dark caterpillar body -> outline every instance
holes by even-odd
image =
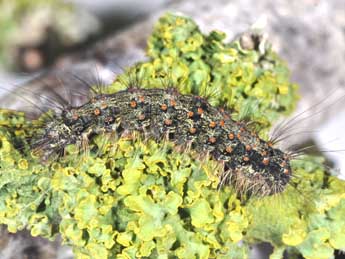
[[[221,184],[230,183],[234,185],[236,189],[247,193],[259,195],[271,195],[283,191],[291,178],[290,157],[280,150],[275,148],[268,142],[261,139],[254,133],[246,129],[244,124],[231,119],[229,115],[221,109],[216,108],[200,97],[180,94],[174,89],[137,89],[132,88],[112,94],[104,94],[98,95],[82,106],[67,109],[60,115],[55,115],[55,118],[46,124],[41,135],[37,136],[32,143],[32,149],[42,151],[44,160],[48,158],[53,154],[61,153],[67,145],[76,143],[82,145],[96,134],[104,132],[116,132],[120,134],[129,131],[139,131],[152,138],[157,139],[166,138],[179,145],[187,145],[200,154],[209,154],[216,160],[221,161],[224,165],[224,171],[221,177]]]

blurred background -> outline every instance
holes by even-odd
[[[286,60],[291,70],[291,80],[300,85],[301,98],[295,115],[311,108],[304,116],[307,117],[295,125],[295,132],[309,130],[289,138],[288,144],[314,143],[319,150],[332,151],[345,149],[345,138],[342,133],[345,127],[345,0],[263,0],[259,1],[251,0],[197,0],[144,0],[71,0],[67,1],[53,0],[0,0],[0,107],[26,111],[34,113],[38,110],[29,103],[23,103],[22,96],[34,103],[38,103],[38,94],[48,96],[63,96],[66,88],[77,91],[87,90],[88,86],[79,80],[75,80],[77,76],[90,83],[100,80],[106,83],[110,83],[121,69],[145,58],[146,40],[159,16],[166,11],[178,12],[193,18],[205,33],[215,29],[226,32],[228,41],[253,27],[260,29],[273,45],[274,49]],[[60,246],[59,241],[51,242],[37,238],[32,238],[24,231],[15,235],[8,234],[5,228],[0,228],[0,259],[74,258],[69,248]],[[340,177],[345,178],[345,166],[344,151],[324,152],[331,164],[341,173]],[[270,247],[264,244],[253,248],[252,258],[268,258]],[[80,98],[75,104],[85,101]]]

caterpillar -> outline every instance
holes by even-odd
[[[231,184],[237,190],[245,191],[249,195],[267,196],[282,192],[289,182],[292,175],[289,155],[281,150],[273,146],[271,142],[262,139],[243,122],[233,120],[230,114],[223,109],[212,106],[207,100],[199,96],[181,94],[174,87],[146,89],[138,87],[129,87],[128,89],[111,94],[100,94],[96,95],[83,105],[64,109],[60,114],[56,114],[48,120],[42,128],[40,133],[31,140],[31,149],[40,154],[43,161],[47,160],[55,154],[61,154],[69,143],[85,147],[94,136],[103,133],[115,133],[120,135],[135,131],[142,133],[145,137],[157,140],[165,139],[177,145],[192,149],[199,154],[209,155],[223,165],[223,171],[220,177],[220,187],[225,184]]]

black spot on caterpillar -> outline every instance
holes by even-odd
[[[43,126],[40,133],[31,140],[31,149],[40,154],[43,160],[47,160],[56,154],[62,154],[67,145],[74,144],[85,146],[96,135],[106,132],[120,135],[135,131],[139,131],[147,137],[157,140],[166,139],[178,145],[188,147],[200,154],[207,154],[224,165],[224,169],[220,181],[220,186],[227,184],[233,185],[236,189],[251,195],[266,196],[282,192],[292,178],[289,155],[274,147],[271,143],[259,138],[256,133],[249,130],[244,122],[235,122],[226,111],[212,106],[204,99],[198,96],[180,94],[175,88],[159,89],[143,89],[130,87],[126,90],[111,94],[98,94],[82,106],[65,108],[61,114],[54,114]]]

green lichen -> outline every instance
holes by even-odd
[[[285,249],[291,254],[301,254],[306,258],[330,258],[335,249],[345,249],[345,236],[343,219],[345,215],[345,183],[325,172],[321,164],[322,158],[308,157],[293,164],[295,178],[282,194],[270,197],[240,200],[230,185],[217,191],[220,169],[218,163],[207,158],[199,160],[192,151],[183,153],[176,151],[171,143],[158,143],[140,138],[115,140],[108,136],[98,136],[91,141],[89,154],[78,154],[76,146],[70,145],[64,158],[48,165],[41,165],[25,148],[18,150],[17,146],[26,147],[24,137],[34,133],[34,127],[20,114],[0,111],[0,223],[5,224],[12,233],[25,228],[30,230],[32,235],[53,239],[60,233],[63,241],[73,247],[76,258],[187,258],[248,258],[249,246],[263,241],[271,243],[275,248],[271,258],[281,258]],[[134,69],[144,87],[161,87],[168,74],[168,83],[174,83],[181,92],[207,96],[212,103],[230,109],[236,117],[248,116],[260,126],[263,137],[271,125],[279,116],[293,111],[296,100],[296,86],[290,83],[285,65],[267,45],[263,52],[258,49],[243,50],[238,40],[227,44],[223,42],[224,35],[217,31],[204,36],[193,21],[187,18],[168,14],[161,18],[148,42],[148,61],[138,64],[118,79],[108,90],[113,92],[123,88],[121,81],[131,81]]]

